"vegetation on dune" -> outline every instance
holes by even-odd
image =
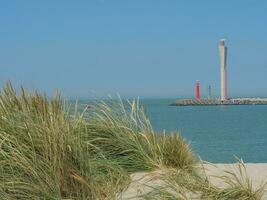
[[[116,199],[117,195],[130,184],[130,174],[139,171],[150,171],[156,169],[168,169],[169,173],[164,179],[168,183],[168,188],[158,188],[143,199],[186,199],[187,192],[199,194],[204,199],[260,199],[263,189],[253,192],[250,184],[245,185],[232,174],[231,178],[224,177],[230,187],[226,189],[220,189],[213,186],[200,174],[198,168],[199,162],[186,141],[177,133],[154,133],[153,129],[138,101],[134,101],[125,103],[121,100],[95,103],[90,109],[80,113],[78,111],[78,105],[73,106],[57,94],[51,99],[36,92],[30,93],[21,88],[18,94],[8,82],[0,94],[0,199],[86,199],[93,200]]]
[[[166,165],[170,162],[164,155],[162,141],[168,141],[167,136],[157,137],[143,111],[136,101],[129,103],[126,109],[121,100],[112,105],[102,102],[97,103],[92,109],[87,116],[74,110],[72,105],[57,95],[51,99],[36,92],[32,93],[25,92],[22,87],[18,95],[9,82],[0,94],[0,195],[1,199],[110,199],[115,198],[116,194],[130,182],[129,173],[141,170],[149,170]],[[177,142],[184,143],[188,156],[192,156],[189,148],[181,138],[177,137]],[[195,164],[193,161],[177,165],[174,161],[173,166],[184,167]]]
[[[173,167],[181,169],[192,168],[196,165],[196,160],[187,142],[179,135],[175,133],[166,135],[167,134],[155,134],[148,119],[145,114],[144,109],[139,106],[138,101],[128,102],[128,107],[126,108],[122,101],[119,101],[109,105],[104,102],[98,103],[91,112],[88,127],[89,131],[90,143],[99,148],[106,158],[115,162],[121,166],[129,172],[134,172],[138,171],[151,170],[163,167]]]
[[[212,184],[209,180],[206,175],[202,173],[194,174],[187,171],[181,170],[172,169],[166,174],[161,178],[165,181],[165,185],[157,188],[154,188],[151,192],[144,196],[144,199],[149,200],[155,199],[174,200],[189,200],[193,199],[204,200],[259,200],[263,199],[263,196],[266,189],[266,183],[261,185],[257,188],[253,189],[251,179],[247,176],[246,168],[242,160],[240,160],[237,167],[237,171],[235,174],[231,171],[226,171],[220,176],[216,177],[225,183],[225,187],[219,187]]]
[[[35,93],[30,94],[21,89],[20,94],[17,96],[14,90],[9,83],[0,94],[0,195],[0,199],[62,199],[66,198],[71,199],[104,199],[116,194],[114,188],[118,187],[128,181],[128,176],[121,167],[106,159],[96,157],[90,152],[91,145],[83,139],[90,133],[85,131],[87,124],[83,117],[77,114],[74,116],[70,115],[71,110],[71,106],[64,101],[63,102],[57,94],[52,100],[48,100],[45,96]]]

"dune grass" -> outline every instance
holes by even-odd
[[[51,99],[37,92],[29,93],[22,89],[17,93],[9,82],[0,93],[0,199],[113,199],[119,191],[126,187],[130,180],[129,173],[142,170],[150,170],[171,164],[173,167],[188,168],[195,164],[192,153],[184,140],[179,137],[171,136],[181,145],[179,152],[186,151],[177,156],[188,156],[187,161],[179,163],[166,158],[165,154],[167,150],[165,146],[169,141],[166,135],[159,136],[155,134],[143,110],[136,101],[126,103],[126,107],[122,101],[114,101],[113,105],[103,102],[97,102],[91,110],[80,113],[70,104],[57,95]],[[169,149],[170,155],[173,149]]]
[[[115,101],[113,105],[109,105],[104,102],[98,103],[91,112],[89,117],[90,119],[88,124],[90,143],[100,149],[106,158],[117,163],[129,172],[151,170],[163,167],[188,168],[193,168],[197,162],[197,161],[187,142],[177,133],[169,134],[159,134],[154,132],[150,123],[142,107],[140,107],[138,101],[129,102],[125,105],[122,101]]]
[[[197,168],[199,162],[189,145],[178,133],[155,133],[143,108],[139,105],[139,101],[125,102],[119,99],[115,101],[101,101],[94,103],[92,107],[78,113],[78,104],[74,105],[57,95],[52,98],[48,98],[44,95],[37,92],[27,92],[22,88],[16,93],[11,84],[7,83],[0,94],[0,198],[9,200],[18,199],[84,199],[95,200],[116,199],[117,195],[131,183],[130,174],[139,171],[151,171],[157,169],[168,169],[171,173],[164,178],[169,183],[171,190],[180,193],[179,198],[167,190],[159,190],[151,199],[186,199],[187,192],[201,194],[202,199],[253,199],[258,200],[262,194],[261,187],[257,192],[252,191],[250,184],[245,185],[233,175],[224,177],[229,185],[228,189],[223,190],[210,186],[208,182],[200,176]]]
[[[53,99],[49,100],[43,95],[36,93],[26,93],[22,88],[19,95],[17,95],[11,85],[9,83],[0,94],[0,195],[0,199],[103,199],[113,197],[118,192],[113,188],[119,188],[123,184],[129,180],[128,174],[119,166],[109,160],[94,156],[90,150],[90,144],[83,139],[90,133],[85,131],[87,124],[85,120],[79,115],[70,115],[71,111],[71,105],[64,101],[57,95]]]
[[[228,170],[224,171],[224,174],[218,177],[225,183],[226,187],[224,188],[208,187],[204,185],[202,186],[203,196],[204,198],[209,199],[216,199],[225,200],[229,199],[250,200],[259,200],[263,198],[264,193],[266,189],[266,183],[265,183],[261,185],[257,188],[253,188],[252,182],[247,173],[245,165],[242,160],[238,160],[238,164],[236,168],[237,168],[235,173],[231,171]]]
[[[193,199],[202,200],[259,200],[263,199],[264,194],[266,190],[266,183],[264,183],[257,188],[253,188],[251,180],[247,175],[246,168],[242,160],[239,160],[235,174],[233,171],[226,170],[221,176],[216,176],[220,181],[224,183],[224,187],[219,187],[212,184],[207,177],[204,172],[199,169],[198,174],[194,174],[187,171],[181,170],[172,169],[162,178],[166,183],[162,186],[153,188],[153,190],[144,196],[144,199],[149,200],[155,199],[182,200],[189,200]]]

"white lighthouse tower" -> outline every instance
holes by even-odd
[[[228,99],[227,90],[227,47],[225,45],[225,39],[221,39],[220,42],[219,46],[220,62],[220,67],[221,85],[221,101],[224,101]]]

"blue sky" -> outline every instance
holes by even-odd
[[[16,87],[21,84],[30,89],[36,89],[52,94],[56,89],[60,89],[65,96],[84,98],[118,93],[126,97],[175,97],[194,96],[194,88],[195,80],[200,80],[202,95],[206,96],[206,87],[210,83],[214,95],[219,95],[219,69],[218,42],[221,37],[226,38],[229,51],[228,67],[229,87],[230,96],[267,96],[267,6],[267,1],[237,0],[214,1],[172,0],[124,0],[50,1],[18,1],[0,1],[0,82],[2,86],[6,80],[11,80]]]

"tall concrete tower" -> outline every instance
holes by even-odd
[[[220,42],[219,46],[220,62],[220,67],[221,85],[221,101],[224,101],[228,99],[227,90],[227,47],[225,45],[225,39],[221,39]]]

